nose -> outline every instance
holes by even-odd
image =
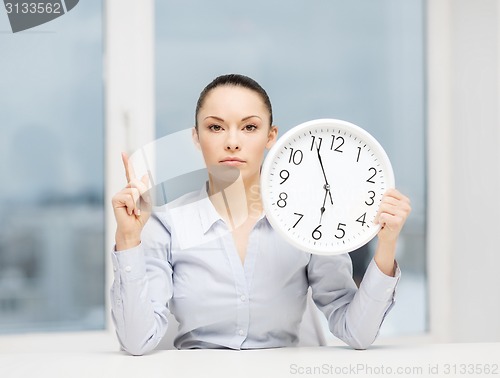
[[[236,151],[241,149],[241,148],[238,136],[238,132],[236,130],[232,130],[227,133],[227,135],[225,143],[225,149],[229,151]]]

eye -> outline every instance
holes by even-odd
[[[249,132],[256,130],[257,128],[257,126],[252,124],[247,125],[245,127],[245,131],[251,131]]]
[[[222,127],[219,125],[214,124],[207,127],[212,131],[217,132],[218,132],[222,130]]]

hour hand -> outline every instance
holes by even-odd
[[[331,197],[331,193],[330,193],[329,189],[325,189],[325,194],[322,207],[320,209],[320,219],[319,224],[321,224],[323,213],[324,215],[325,210],[325,206],[327,195],[329,192],[330,194],[330,199]]]

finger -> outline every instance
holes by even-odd
[[[382,201],[380,205],[380,208],[389,212],[394,213],[398,211],[402,211],[404,213],[410,213],[411,211],[411,206],[409,200],[408,201],[404,198],[401,200],[396,199],[392,197],[387,197],[382,200]]]
[[[408,203],[410,203],[410,199],[406,196],[404,195],[396,189],[392,188],[393,189],[388,189],[384,194],[383,199],[388,198],[392,198]]]
[[[141,181],[142,184],[144,189],[145,189],[141,194],[142,198],[148,206],[151,203],[150,188],[151,190],[150,185],[149,176],[146,174],[142,176]]]
[[[383,197],[381,202],[381,206],[383,205],[387,205],[398,206],[402,201],[393,197]]]
[[[135,172],[128,156],[125,152],[122,152],[121,157],[122,155],[122,160],[124,165],[127,181],[128,182],[132,181],[132,180],[136,179]]]
[[[403,212],[398,206],[399,205],[385,202],[380,205],[375,218],[374,221],[375,224],[382,224],[381,218],[383,214],[393,215],[397,215]]]
[[[393,232],[400,232],[405,222],[405,218],[398,215],[392,215],[385,213],[380,216],[380,221],[381,229],[387,230]]]
[[[117,207],[123,204],[124,199],[128,196],[134,195],[133,192],[133,191],[137,189],[128,188],[124,188],[123,190],[113,196],[112,201],[113,206]]]
[[[399,199],[401,199],[403,196],[397,189],[393,188],[388,188],[384,194],[384,197],[393,197]]]
[[[127,184],[126,188],[134,188],[138,190],[140,195],[143,195],[148,189],[148,187],[146,183],[145,185],[144,177],[140,179],[142,180],[134,179],[133,179]]]
[[[121,154],[123,165],[124,165],[127,182],[127,183],[130,182],[130,177],[128,169],[128,157],[126,153],[124,152],[121,153]]]
[[[136,201],[134,200],[133,196],[129,194],[129,195],[125,197],[125,203],[127,210],[128,215],[132,215],[137,209],[136,205]]]
[[[128,215],[132,215],[136,206],[136,202],[134,200],[132,193],[130,192],[123,191],[114,197],[113,201],[113,205],[115,209],[117,209],[124,208],[126,211]]]
[[[378,210],[376,215],[374,219],[374,223],[377,224],[381,213],[386,210],[391,213],[393,213],[397,210],[389,210],[392,209],[396,209],[400,208],[407,213],[411,212],[411,208],[410,199],[402,194],[396,189],[388,189],[384,194],[382,199]]]
[[[135,215],[139,216],[141,214],[141,210],[149,210],[151,201],[149,187],[149,179],[148,175],[144,175],[140,180],[134,179],[130,181],[124,191],[130,191],[133,195],[134,200],[136,204],[134,210]]]
[[[389,226],[389,229],[394,230],[400,230],[403,226],[410,213],[410,209],[405,207],[388,205],[381,208],[376,224],[380,224],[382,228]]]
[[[140,216],[141,212],[141,208],[140,204],[141,204],[140,200],[141,196],[139,189],[134,187],[131,187],[125,191],[128,195],[132,197],[132,200],[134,204],[134,206],[132,210],[133,212],[136,216]],[[131,215],[131,213],[128,214]]]
[[[380,224],[380,218],[383,213],[387,211],[387,207],[389,206],[386,201],[387,201],[387,198],[384,197],[381,202],[377,211],[376,215],[374,219],[374,224]]]
[[[386,202],[380,205],[377,215],[374,221],[375,224],[381,223],[380,219],[382,215],[398,216],[402,218],[406,219],[411,210],[407,204],[399,202],[395,204]]]
[[[134,205],[133,211],[135,215],[139,216],[140,214],[140,209],[139,204],[140,194],[138,189],[136,188],[130,188],[130,190],[129,194],[132,198]]]

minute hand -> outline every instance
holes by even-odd
[[[325,172],[321,157],[320,153],[320,149],[316,146],[317,154],[320,164],[325,181],[325,189],[328,193],[331,201],[332,206],[333,204],[333,200],[331,194],[330,188]]]

